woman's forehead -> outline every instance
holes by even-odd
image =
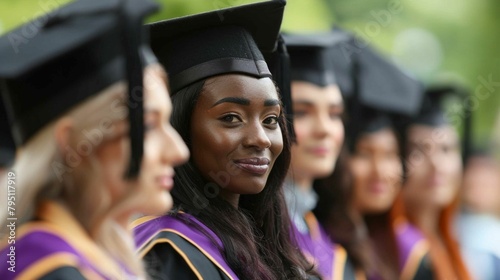
[[[427,145],[432,144],[439,144],[452,142],[454,143],[458,141],[458,134],[452,126],[446,125],[436,127],[423,125],[414,125],[409,129],[408,134],[408,140],[410,143],[418,145],[424,143]]]
[[[237,97],[246,99],[250,101],[264,99],[279,99],[276,87],[270,78],[257,78],[245,75],[232,74],[215,77],[208,79],[205,84],[203,89],[203,93],[199,98],[204,98],[215,102],[221,98],[232,97]]]

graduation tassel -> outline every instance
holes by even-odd
[[[141,34],[142,30],[142,23],[144,16],[141,14],[136,14],[132,2],[127,0],[123,0],[120,13],[122,20],[122,34],[124,42],[126,59],[126,75],[128,82],[128,103],[129,115],[128,115],[130,127],[129,133],[131,150],[129,167],[125,177],[129,179],[135,178],[139,175],[142,159],[144,147],[144,127],[143,123],[144,113],[143,104],[144,96],[143,73],[143,66],[140,51],[142,40]],[[150,13],[158,9],[158,5],[150,5],[146,11]]]
[[[285,118],[286,116],[287,130],[292,143],[296,143],[296,138],[293,123],[293,111],[291,93],[291,75],[290,73],[291,69],[290,60],[285,43],[281,35],[279,35],[277,42],[277,49],[273,52],[269,54],[265,54],[265,58],[275,81],[280,91],[282,103],[283,103]]]

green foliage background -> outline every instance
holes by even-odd
[[[477,103],[474,112],[474,138],[476,142],[485,142],[491,137],[500,105],[500,21],[500,1],[495,0],[318,0],[288,0],[283,26],[284,30],[301,32],[327,30],[335,23],[355,32],[405,68],[417,76],[427,84],[450,82],[460,82],[471,89],[471,94],[476,96]],[[4,33],[18,25],[31,19],[50,9],[68,2],[70,0],[1,0],[0,5],[0,33]],[[153,21],[248,3],[257,0],[158,0],[163,6],[162,11],[148,20]],[[482,84],[481,80],[491,80],[499,84],[487,92]]]

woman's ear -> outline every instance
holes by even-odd
[[[71,134],[73,130],[74,126],[73,122],[70,118],[66,117],[61,118],[63,119],[58,120],[55,126],[54,132],[54,136],[56,141],[56,145],[59,152],[64,156],[66,152],[71,143]]]

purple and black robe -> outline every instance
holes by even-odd
[[[429,257],[429,245],[427,241],[420,231],[409,223],[404,219],[400,219],[395,222],[393,226],[394,235],[397,249],[399,272],[399,279],[404,280],[430,280],[435,279]],[[383,278],[377,274],[368,277],[368,280],[383,280]]]
[[[234,280],[239,279],[226,262],[222,254],[224,249],[222,242],[216,234],[193,216],[186,213],[178,213],[176,216],[170,215],[155,217],[150,216],[141,218],[133,223],[136,243],[138,248],[139,254],[146,262],[147,272],[152,279],[215,279],[232,279]]]
[[[296,225],[292,223],[292,236],[301,250],[306,259],[315,266],[316,270],[320,273],[324,280],[331,280],[356,279],[356,274],[353,266],[348,260],[346,250],[341,246],[331,241],[331,240],[317,220],[312,212],[309,212],[305,215],[304,219],[308,227],[308,232],[303,232],[299,231]]]
[[[320,274],[324,280],[348,280],[359,279],[352,263],[350,262],[345,249],[332,241],[311,211],[316,205],[318,197],[316,193],[311,189],[307,190],[302,190],[290,182],[285,183],[285,197],[289,214],[292,222],[292,228],[291,237],[306,258],[315,268]]]
[[[57,279],[69,279],[73,280],[86,279],[98,280],[105,279],[137,279],[124,268],[103,252],[84,230],[74,217],[58,204],[51,202],[43,202],[37,211],[36,220],[21,225],[15,232],[15,239],[11,238],[15,243],[7,238],[1,241],[0,260],[0,279],[4,280],[15,279],[42,279],[46,280]]]
[[[428,253],[429,253],[429,245],[427,241],[420,231],[409,223],[405,221],[402,221],[395,224],[394,228],[394,232],[398,249],[400,272],[401,270],[400,279],[405,280],[421,280],[434,279],[433,275]]]

